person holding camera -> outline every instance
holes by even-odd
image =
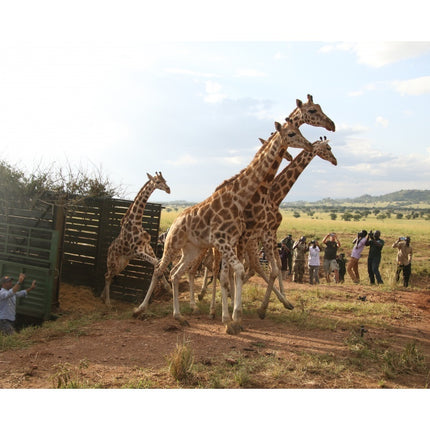
[[[286,259],[287,263],[287,267],[289,272],[288,275],[291,275],[292,271],[293,250],[292,248],[294,244],[294,242],[291,234],[288,234],[282,241],[282,242],[285,246]]]
[[[360,282],[360,278],[359,274],[358,265],[361,254],[366,244],[367,240],[367,231],[365,230],[360,231],[362,232],[358,232],[357,237],[353,241],[354,246],[351,253],[351,257],[347,267],[347,271],[353,282],[357,284]]]
[[[312,240],[309,245],[308,250],[309,254],[308,255],[309,281],[311,285],[315,284],[319,284],[319,279],[320,255],[320,249],[316,240]]]
[[[369,246],[368,263],[368,273],[371,286],[375,284],[375,277],[378,285],[383,284],[383,281],[379,269],[381,258],[381,253],[385,242],[381,238],[379,229],[374,232],[370,231],[366,242],[366,246]]]
[[[322,242],[326,247],[324,253],[324,259],[323,264],[324,270],[326,274],[326,279],[329,284],[330,282],[330,278],[332,271],[334,274],[336,284],[339,283],[339,267],[338,263],[336,259],[337,254],[337,250],[341,247],[340,241],[338,239],[336,234],[333,232],[325,236]]]
[[[292,281],[294,282],[303,283],[303,277],[305,269],[305,253],[307,252],[306,237],[302,236],[301,238],[294,243],[293,248],[294,253],[293,260],[293,274]]]
[[[403,283],[404,287],[408,287],[410,277],[411,273],[412,251],[412,247],[410,245],[410,237],[409,236],[405,237],[400,237],[391,247],[398,249],[397,257],[397,261],[396,282],[398,282],[400,277],[400,273],[403,272]]]
[[[0,280],[1,287],[0,292],[0,332],[5,335],[9,335],[15,333],[16,303],[16,297],[26,297],[29,292],[36,288],[36,282],[34,279],[30,287],[24,290],[20,290],[22,284],[25,278],[25,274],[21,273],[15,285],[13,285],[13,278],[4,275]]]

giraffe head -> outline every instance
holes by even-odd
[[[283,156],[286,160],[291,162],[293,159],[293,158],[289,152],[287,151],[286,150]],[[259,139],[262,144],[262,145],[266,145],[268,142],[268,141],[261,138],[259,138]],[[272,135],[274,134],[273,132]]]
[[[313,148],[310,142],[303,136],[298,128],[291,119],[287,117],[286,122],[282,127],[280,123],[275,122],[275,127],[277,131],[280,135],[285,145],[288,147],[304,149],[305,151],[312,152]]]
[[[329,140],[328,141],[325,135],[324,138],[320,137],[320,140],[315,141],[312,145],[313,147],[313,153],[323,159],[330,162],[334,165],[336,166],[337,164],[337,160],[333,154],[330,145],[328,144]]]
[[[151,176],[148,172],[147,174],[149,181],[151,181],[156,189],[159,189],[164,191],[168,194],[170,194],[170,189],[166,182],[161,172],[156,172],[155,176]]]
[[[290,118],[294,122],[297,127],[305,123],[313,126],[322,127],[326,128],[329,131],[335,131],[335,123],[324,113],[319,105],[313,103],[313,99],[312,95],[307,94],[308,101],[305,103],[298,99],[296,101],[297,108],[291,113]]]

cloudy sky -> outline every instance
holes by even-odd
[[[329,4],[341,7],[342,2],[316,2],[313,15],[307,10],[280,6],[251,12],[250,2],[239,1],[232,15],[226,2],[217,7],[195,1],[163,2],[145,9],[136,2],[50,2],[40,1],[0,6],[0,158],[29,171],[35,166],[64,165],[91,170],[100,169],[114,184],[123,186],[126,198],[133,198],[146,179],[146,173],[162,172],[173,191],[169,196],[158,190],[153,194],[151,201],[185,200],[198,202],[210,195],[219,183],[235,174],[248,164],[260,145],[258,138],[267,138],[274,129],[274,121],[282,121],[309,92],[336,124],[336,133],[304,125],[301,132],[311,141],[325,134],[330,140],[339,166],[315,159],[299,179],[287,197],[287,201],[355,197],[365,194],[378,195],[402,189],[430,189],[430,145],[429,126],[430,86],[430,42],[420,33],[414,33],[424,18],[415,8],[415,24],[396,38],[396,26],[407,19],[407,11],[401,10],[394,16],[391,9],[379,9],[369,17],[364,9],[346,17],[322,16]],[[390,19],[389,33],[375,34],[370,30],[381,24],[380,15]],[[299,23],[289,18],[301,13]]]

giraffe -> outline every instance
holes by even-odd
[[[209,268],[212,270],[213,277],[212,294],[212,298],[210,306],[210,314],[211,318],[215,318],[215,305],[216,285],[219,273],[221,258],[220,253],[214,248],[213,248],[203,250],[193,263],[188,272],[188,276],[190,293],[190,306],[194,313],[197,311],[194,294],[194,282],[197,271],[201,264],[204,263],[205,267],[205,273],[202,288],[198,296],[199,300],[202,300],[206,292],[207,284],[207,272]],[[239,176],[240,172],[218,186],[215,191],[227,185],[229,185]],[[282,157],[291,162],[292,161],[292,157],[286,149]],[[266,140],[259,138],[260,142],[264,145],[268,143]],[[231,284],[230,287],[230,296],[233,296],[233,289]],[[270,133],[272,138],[274,133]]]
[[[277,131],[267,145],[262,145],[247,168],[243,169],[231,186],[224,187],[216,191],[204,201],[187,209],[176,218],[170,229],[166,239],[163,257],[155,268],[149,289],[144,300],[134,312],[135,317],[141,316],[147,309],[150,297],[158,279],[164,272],[177,253],[182,252],[180,261],[171,271],[171,275],[173,295],[173,316],[182,324],[188,324],[179,311],[178,286],[180,277],[187,271],[190,265],[198,256],[202,250],[214,247],[221,253],[222,263],[220,280],[222,288],[222,320],[226,327],[227,333],[236,334],[242,330],[241,326],[242,310],[241,293],[244,270],[243,264],[236,255],[236,247],[245,227],[243,212],[249,200],[259,188],[261,183],[274,178],[282,159],[284,153],[288,146],[311,149],[311,145],[301,134],[297,128],[292,127],[283,127],[276,121],[275,126]],[[229,287],[229,266],[235,274],[235,290],[232,320],[229,313],[227,301],[227,291]]]
[[[266,211],[267,215],[262,238],[264,247],[275,249],[277,270],[275,270],[274,276],[278,276],[280,286],[282,277],[280,273],[280,268],[281,264],[279,255],[276,251],[277,235],[277,231],[282,221],[282,216],[279,210],[280,205],[300,175],[313,159],[316,156],[330,162],[336,167],[337,161],[325,136],[324,140],[320,139],[312,144],[312,151],[303,151],[287,166],[276,176],[272,183],[272,186],[269,192],[269,204]],[[271,292],[271,284],[268,284],[263,302],[258,312],[260,318],[264,318],[267,308]],[[252,264],[257,264],[254,258]],[[254,256],[256,246],[254,244]]]
[[[244,282],[256,271],[265,281],[268,285],[268,291],[271,291],[273,283],[277,276],[279,255],[276,246],[276,234],[275,237],[275,242],[270,245],[266,243],[266,257],[270,261],[271,275],[268,279],[258,261],[257,257],[258,241],[262,236],[266,228],[265,222],[266,218],[272,216],[270,212],[266,214],[265,207],[268,203],[266,193],[257,192],[245,210],[244,214],[247,221],[247,231],[241,241],[242,247],[246,249],[246,254],[249,265],[249,270],[245,277]],[[335,131],[335,123],[324,113],[319,105],[314,103],[312,95],[308,94],[306,104],[297,98],[296,103],[296,107],[287,119],[284,127],[288,127],[292,122],[293,127],[297,128],[306,123],[313,126],[320,126],[325,128],[329,131]],[[274,292],[286,309],[292,309],[293,307],[283,295],[283,290],[282,278],[279,276],[280,287],[280,291],[273,287]],[[214,308],[214,302],[215,286],[214,284],[211,305],[211,315]],[[285,158],[291,161],[291,156],[285,153]],[[229,183],[234,177],[226,181],[219,187]],[[199,297],[202,297],[205,291],[203,287]]]
[[[106,305],[110,305],[110,286],[113,278],[125,269],[131,259],[138,258],[148,262],[155,266],[159,262],[150,244],[150,234],[142,228],[142,222],[144,210],[148,199],[155,189],[161,189],[170,195],[170,189],[160,171],[155,173],[157,175],[153,176],[147,173],[148,180],[142,187],[129,207],[121,222],[121,229],[119,234],[113,241],[108,249],[107,264],[107,271],[105,275],[105,286],[101,296]]]

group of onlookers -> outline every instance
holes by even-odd
[[[369,249],[367,265],[370,284],[384,284],[379,269],[382,250],[385,242],[381,237],[380,231],[368,232],[362,229],[352,241],[353,246],[348,262],[344,253],[339,253],[341,245],[336,233],[329,233],[323,239],[321,244],[324,248],[323,259],[323,268],[327,282],[331,282],[332,276],[336,283],[344,282],[346,272],[355,284],[361,283],[358,267],[363,250],[367,245]],[[309,272],[309,284],[319,284],[320,258],[321,248],[317,240],[311,240],[308,244],[304,235],[294,242],[291,233],[281,241],[279,252],[282,264],[282,274],[284,279],[291,274],[294,282],[302,283],[305,274],[306,262]],[[403,286],[408,287],[410,278],[412,257],[412,248],[410,244],[410,237],[400,237],[391,247],[398,249],[397,260],[396,281],[399,281],[400,275],[403,272]]]

